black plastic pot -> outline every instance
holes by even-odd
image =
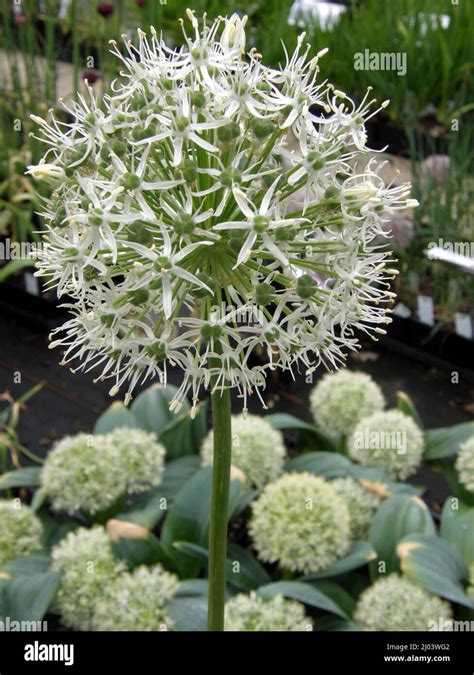
[[[393,321],[387,334],[380,341],[381,345],[386,348],[418,362],[447,371],[456,371],[468,380],[474,382],[474,342],[449,332],[442,328],[430,327],[413,319],[394,316]]]

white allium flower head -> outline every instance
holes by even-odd
[[[329,433],[349,434],[361,419],[384,408],[385,402],[381,389],[370,376],[364,373],[343,370],[335,374],[328,373],[320,380],[310,393],[310,409],[316,424]]]
[[[339,496],[343,498],[347,505],[349,511],[350,519],[351,536],[355,540],[367,539],[368,533],[372,519],[381,502],[381,498],[373,491],[364,486],[361,482],[349,476],[332,480],[331,485]]]
[[[160,485],[164,469],[164,463],[166,451],[164,446],[156,441],[156,435],[137,428],[120,427],[115,429],[106,435],[107,442],[111,444],[118,464],[122,472],[122,476],[126,484],[126,492],[131,493],[138,493]]]
[[[387,306],[394,300],[388,286],[395,273],[390,256],[379,241],[387,214],[406,207],[411,186],[385,186],[379,172],[384,163],[355,161],[367,157],[365,121],[377,112],[367,94],[359,106],[325,81],[318,81],[318,55],[311,57],[301,35],[294,53],[277,69],[265,67],[255,48],[245,54],[245,21],[236,15],[200,25],[190,10],[191,29],[180,48],[170,48],[152,27],[149,36],[139,29],[136,45],[125,36],[123,54],[114,42],[112,49],[124,68],[108,93],[98,102],[91,90],[66,107],[72,121],[34,119],[40,127],[40,139],[49,147],[39,165],[29,167],[29,174],[55,182],[56,188],[44,208],[46,248],[39,253],[38,273],[60,297],[68,297],[72,318],[56,332],[51,346],[63,345],[65,364],[79,358],[82,370],[100,366],[99,379],[111,378],[113,396],[125,385],[127,403],[136,384],[155,376],[166,384],[168,365],[183,369],[183,381],[172,407],[176,408],[189,391],[195,403],[201,387],[237,387],[245,407],[248,393],[261,392],[268,370],[302,368],[310,372],[321,363],[334,367],[343,361],[346,349],[356,349],[355,327],[373,336],[386,332],[378,324],[389,323]],[[254,366],[252,354],[263,346],[267,361]],[[290,133],[297,139],[296,152],[286,147]],[[304,194],[297,209],[291,203],[294,194]]]
[[[316,572],[329,566],[348,551],[351,544],[349,511],[345,502],[336,492],[332,485],[321,478],[307,473],[287,473],[264,488],[262,493],[252,505],[252,516],[249,527],[254,546],[261,560],[269,563],[278,562],[282,568],[306,573]]]
[[[407,579],[396,574],[378,580],[361,594],[354,615],[355,620],[361,623],[364,629],[368,631],[425,631],[432,630],[432,622],[439,623],[439,619],[449,619],[451,615],[450,605]]]
[[[474,435],[461,444],[459,453],[456,459],[455,465],[461,484],[470,492],[474,492]]]
[[[5,500],[0,500],[0,566],[12,559],[19,557],[31,555],[40,552],[42,548],[41,538],[42,536],[42,527],[41,522],[29,506],[22,504],[19,499]]]
[[[232,417],[232,464],[243,472],[247,480],[252,484],[258,487],[262,487],[267,483],[276,479],[282,473],[286,451],[281,432],[273,428],[269,422],[256,415],[239,415]],[[203,441],[201,452],[202,461],[203,465],[211,465],[213,460],[213,431],[211,430]]]
[[[416,472],[421,462],[424,448],[424,438],[422,432],[412,418],[397,410],[389,410],[375,413],[361,420],[356,426],[348,442],[349,455],[355,460],[364,466],[382,468],[393,480],[404,479]]]
[[[281,631],[285,632],[308,631],[312,630],[313,623],[311,618],[306,616],[304,605],[296,601],[285,599],[281,594],[267,600],[262,598],[253,591],[248,595],[239,594],[227,601],[225,607],[225,631]]]
[[[41,476],[42,485],[48,494],[55,509],[72,513],[80,511],[90,516],[106,510],[127,493],[139,492],[160,483],[164,467],[165,448],[157,442],[155,435],[138,429],[119,428],[110,433],[91,435],[81,433],[75,436],[67,436],[57,442],[47,456]]]
[[[135,568],[132,572],[122,574],[106,586],[103,594],[96,603],[92,629],[98,631],[165,631],[173,628],[173,622],[167,614],[167,603],[172,599],[179,585],[179,581],[176,576],[166,571],[159,565],[151,567],[142,566]]]
[[[56,600],[56,607],[62,618],[63,623],[68,627],[84,631],[92,630],[92,623],[96,603],[104,595],[104,588],[120,575],[126,571],[126,565],[121,561],[116,560],[113,556],[108,537],[103,527],[96,526],[91,529],[81,528],[70,533],[53,548],[52,553],[53,562],[52,569],[62,572],[61,580]]]

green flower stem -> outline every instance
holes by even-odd
[[[211,512],[209,536],[209,586],[208,609],[208,630],[213,631],[222,631],[224,627],[224,606],[225,600],[227,528],[231,459],[231,405],[229,389],[222,390],[216,389],[211,395],[214,444],[214,451],[212,477]]]

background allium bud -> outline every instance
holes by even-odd
[[[305,473],[290,473],[282,475],[276,482],[267,485],[252,506],[252,517],[249,527],[255,549],[262,560],[270,563],[278,561],[281,567],[289,570],[307,573],[316,572],[329,566],[348,551],[351,543],[350,530],[350,518],[346,503],[336,492],[332,485],[321,478]]]
[[[104,529],[98,526],[89,530],[84,528],[71,532],[53,548],[52,554],[53,562],[52,569],[59,570],[62,574],[60,585],[56,599],[56,608],[60,614],[65,626],[84,631],[92,630],[92,621],[97,601],[103,597],[104,589],[115,579],[127,569],[125,563],[116,560],[113,556],[108,537]]]
[[[439,624],[439,619],[449,619],[451,615],[451,610],[448,603],[431,594],[404,577],[393,574],[385,578],[381,578],[361,594],[354,615],[355,620],[361,624],[364,630],[371,631],[425,631],[432,630],[430,621]]]
[[[42,526],[40,521],[28,505],[20,504],[19,500],[0,500],[0,566],[12,559],[19,557],[31,555],[40,552],[42,548],[41,538],[42,534]]]
[[[365,466],[377,467],[384,470],[392,479],[404,479],[416,472],[421,462],[424,446],[423,434],[412,418],[397,410],[377,412],[363,419],[357,424],[348,443],[349,455],[355,460]]]
[[[48,494],[55,509],[73,513],[77,511],[92,515],[108,509],[120,498],[129,493],[141,492],[160,483],[164,467],[165,448],[157,442],[155,435],[138,429],[118,428],[108,434],[66,436],[57,442],[47,456],[41,475],[42,485]]]
[[[201,386],[236,387],[246,409],[248,395],[264,388],[268,370],[301,368],[309,373],[321,363],[333,368],[343,361],[346,350],[358,347],[354,328],[374,336],[385,331],[378,325],[391,322],[385,313],[394,296],[388,288],[395,273],[389,253],[376,243],[386,215],[413,204],[408,184],[387,188],[378,173],[380,165],[375,158],[366,163],[365,120],[377,112],[366,96],[359,106],[318,76],[320,53],[312,58],[301,35],[294,52],[280,69],[264,67],[255,48],[246,54],[245,17],[220,18],[202,27],[189,9],[190,29],[182,49],[169,48],[153,27],[149,36],[139,29],[135,45],[126,38],[123,53],[113,45],[123,71],[108,93],[97,101],[91,89],[68,107],[71,123],[46,122],[34,116],[48,149],[40,165],[28,168],[32,175],[55,182],[56,188],[44,209],[46,247],[40,254],[37,271],[60,296],[70,296],[72,319],[56,331],[52,345],[65,348],[64,364],[78,358],[83,369],[99,366],[98,379],[112,378],[111,395],[127,385],[126,402],[137,384],[154,377],[166,384],[168,366],[183,369],[183,381],[174,403],[175,409],[189,391],[196,402]],[[296,152],[287,148],[289,134],[296,138]],[[297,191],[302,203],[296,210],[290,200]]]
[[[286,599],[279,594],[268,600],[259,597],[254,591],[248,595],[239,594],[227,601],[225,607],[225,631],[282,631],[286,632],[297,631],[307,631],[312,629],[312,619],[305,615],[305,608],[301,603]]]
[[[370,376],[364,373],[343,370],[335,374],[327,374],[319,381],[310,394],[310,407],[315,423],[328,433],[335,433],[348,434],[362,418],[383,409],[385,402],[381,389]]]
[[[363,486],[360,482],[349,476],[332,480],[331,485],[339,496],[343,498],[347,505],[349,511],[351,535],[354,540],[367,539],[369,529],[372,518],[380,505],[381,499],[372,491]]]
[[[456,460],[455,467],[458,473],[459,480],[467,491],[474,492],[474,436],[472,436],[460,446],[460,450]]]
[[[232,464],[243,472],[248,481],[259,488],[277,478],[282,472],[286,452],[282,434],[263,419],[254,415],[238,416],[232,416]],[[212,464],[213,454],[213,434],[212,429],[204,440],[201,450],[202,464],[207,465]]]
[[[140,566],[129,573],[122,574],[105,586],[103,595],[97,599],[93,621],[93,630],[100,631],[163,631],[172,628],[173,623],[167,614],[167,603],[174,595],[179,585],[179,581],[176,576],[166,571],[159,565],[151,567]]]

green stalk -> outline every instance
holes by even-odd
[[[214,449],[212,476],[211,513],[209,535],[209,581],[208,604],[208,631],[222,631],[224,627],[224,614],[226,570],[227,529],[231,458],[231,405],[229,389],[221,390],[217,389],[211,393]]]

